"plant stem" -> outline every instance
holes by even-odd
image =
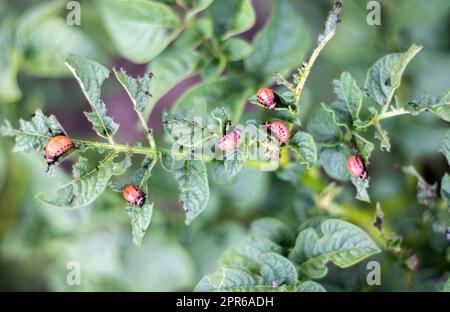
[[[367,124],[357,127],[358,130],[367,128],[375,124],[380,122],[385,119],[387,119],[398,116],[403,115],[409,114],[411,113],[402,109],[398,109],[396,110],[395,110],[387,112],[383,112],[383,110],[381,114],[375,116],[371,119],[369,121]]]
[[[334,28],[333,31],[328,32],[324,37],[319,39],[319,43],[312,53],[307,62],[303,63],[301,69],[302,70],[300,80],[297,85],[295,89],[294,96],[294,102],[299,104],[300,97],[306,81],[310,73],[311,69],[320,53],[328,42],[333,38],[336,33],[336,28]],[[342,5],[339,1],[335,1],[334,8],[330,13],[329,19],[332,14],[338,16],[341,9]]]
[[[299,82],[295,89],[294,98],[294,102],[298,103],[300,99],[302,91],[304,87],[306,81],[311,71],[311,69],[314,63],[322,50],[331,38],[334,36],[335,32],[333,32],[324,38],[324,39],[315,49],[306,63],[304,63],[303,73]]]
[[[135,154],[148,155],[153,155],[155,158],[157,153],[157,148],[143,147],[139,147],[127,145],[119,144],[114,144],[102,142],[98,142],[72,139],[72,141],[76,144],[80,145],[84,145],[91,148],[98,148],[116,151],[117,152],[122,152]]]

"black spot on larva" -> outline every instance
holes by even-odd
[[[99,169],[99,168],[96,164],[95,169],[97,172]]]
[[[151,71],[148,75],[149,78],[153,78],[154,76],[154,75]]]
[[[390,86],[391,84],[391,80],[389,77],[388,79],[386,79],[384,84],[386,85],[384,86]]]

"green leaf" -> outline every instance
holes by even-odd
[[[374,137],[380,141],[380,150],[390,152],[391,144],[390,145],[390,140],[388,132],[383,128],[382,127],[380,123],[376,121],[374,124],[376,130],[374,136]]]
[[[81,177],[89,172],[89,163],[87,158],[83,157],[80,156],[77,162],[73,165],[72,170],[73,177],[77,179]]]
[[[307,131],[313,136],[315,140],[318,144],[327,145],[336,145],[340,141],[342,134],[339,128],[336,126],[330,113],[323,109],[319,109],[314,112],[309,121],[307,127]]]
[[[214,137],[217,135],[216,130],[207,127],[203,125],[202,120],[195,119],[191,120],[182,116],[174,115],[164,111],[163,116],[163,121],[165,125],[165,129],[167,133],[171,136],[178,145],[188,147],[192,147],[197,146]]]
[[[262,30],[256,36],[252,44],[255,51],[244,61],[246,70],[254,77],[263,82],[269,82],[276,72],[285,75],[302,62],[309,45],[310,39],[308,31],[301,17],[298,13],[298,9],[292,5],[290,1],[278,0],[272,2],[272,14]]]
[[[106,139],[111,140],[119,126],[112,118],[106,115],[107,110],[105,104],[101,99],[101,86],[105,79],[109,77],[109,70],[101,65],[95,62],[78,55],[71,54],[66,58],[65,63],[77,80],[81,88],[92,108],[92,112],[85,112],[85,115],[92,124],[94,129],[98,135]]]
[[[154,163],[153,165],[154,160],[152,156],[146,156],[143,160],[141,165],[139,169],[134,172],[130,179],[130,184],[135,185],[142,189],[146,188],[146,185],[147,181],[151,174],[151,169],[152,171]],[[147,194],[146,190],[144,190],[146,194]]]
[[[260,270],[261,262],[261,255],[265,253],[272,252],[282,254],[282,247],[267,238],[258,236],[252,234],[224,253],[219,260],[220,267],[230,267],[254,271]]]
[[[152,218],[153,210],[153,203],[146,203],[141,207],[135,205],[127,204],[126,209],[131,223],[132,229],[133,243],[139,247],[141,246],[142,240],[150,224]]]
[[[337,96],[337,101],[345,103],[347,109],[351,116],[352,120],[358,120],[363,98],[363,93],[353,78],[348,72],[343,72],[339,80],[334,80],[333,83],[334,87],[334,91]]]
[[[144,236],[151,222],[153,211],[153,203],[149,203],[149,197],[147,185],[147,181],[149,178],[154,164],[154,160],[152,156],[146,156],[143,161],[139,169],[133,173],[128,184],[135,185],[145,193],[146,197],[145,203],[140,207],[135,205],[127,204],[126,209],[131,222],[132,230],[133,242],[136,246],[140,247]],[[128,163],[125,167],[129,167],[132,163]]]
[[[42,152],[49,139],[55,135],[66,134],[57,119],[52,114],[48,117],[44,115],[40,109],[37,109],[29,122],[21,119],[19,121],[20,125],[20,129],[13,129],[9,121],[5,120],[0,132],[4,136],[15,136],[15,145],[12,152],[27,152],[33,150]]]
[[[153,75],[147,74],[141,77],[134,78],[126,73],[124,69],[117,70],[113,69],[117,79],[122,85],[124,87],[133,103],[134,109],[140,115],[142,115],[146,109],[147,110],[150,103],[151,95],[152,88],[154,83],[153,79]]]
[[[355,132],[354,131],[353,136],[353,137],[355,141],[356,147],[358,149],[360,156],[366,165],[370,163],[369,160],[374,149],[374,144],[366,139]]]
[[[385,56],[376,62],[368,71],[364,88],[365,88],[369,96],[373,98],[379,105],[388,105],[392,98],[395,91],[400,85],[401,77],[407,65],[422,48],[423,47],[413,44],[405,53],[394,53]]]
[[[52,199],[47,198],[43,193],[38,194],[36,198],[45,203],[54,206],[73,209],[87,206],[102,194],[107,186],[111,177],[115,175],[121,175],[125,173],[127,169],[123,163],[116,163],[112,160],[116,159],[117,154],[111,152],[105,159],[100,162],[93,168],[86,172],[83,164],[83,170],[80,170],[81,166],[79,163],[74,170],[74,171],[78,177],[64,186],[58,189],[57,192],[56,198]]]
[[[79,54],[91,58],[96,58],[100,57],[99,51],[93,41],[89,38],[81,31],[80,27],[67,25],[66,17],[62,18],[61,14],[64,8],[64,3],[60,1],[48,1],[32,7],[23,14],[18,22],[16,34],[16,42],[17,48],[25,55],[21,59],[21,69],[22,69],[33,75],[45,77],[56,77],[65,76],[70,73],[64,65],[64,58],[70,53]]]
[[[266,238],[270,240],[279,245],[287,245],[291,243],[293,238],[291,229],[287,225],[276,219],[272,218],[261,218],[251,223],[250,232],[257,237],[261,237]]]
[[[224,290],[229,288],[247,286],[253,286],[259,284],[259,278],[245,270],[224,268],[220,271],[206,276],[202,278],[193,291],[211,291]]]
[[[191,17],[209,7],[214,0],[176,0],[176,1],[179,5],[183,6],[188,9],[188,13]]]
[[[21,98],[22,94],[17,81],[17,74],[19,70],[19,53],[14,45],[13,38],[13,32],[14,30],[12,20],[5,19],[0,25],[0,48],[2,52],[0,55],[0,84],[3,88],[0,88],[0,100],[7,102],[12,102]]]
[[[303,282],[298,286],[297,291],[298,292],[326,292],[325,288],[323,286],[316,282],[312,281],[305,281],[307,282]]]
[[[431,111],[439,117],[445,121],[450,122],[450,88],[443,93],[443,94],[438,97],[430,96],[421,96],[415,100],[403,106],[403,108],[410,112],[414,115],[416,115],[424,111]]]
[[[277,286],[285,284],[290,285],[295,285],[298,279],[297,272],[296,268],[293,263],[286,258],[276,253],[271,252],[261,255],[261,275],[265,284]]]
[[[448,207],[449,206],[450,208],[450,175],[446,173],[443,177],[441,183],[441,189],[440,193],[442,198],[444,199]]]
[[[150,115],[153,108],[154,102],[151,101],[151,93],[153,85],[153,74],[146,74],[141,77],[134,78],[126,74],[125,70],[122,69],[118,72],[115,68],[114,71],[116,77],[127,92],[133,104],[134,109],[138,116],[142,126],[146,134],[148,141],[151,147],[153,144],[153,138],[148,127],[146,120],[143,113],[148,112]]]
[[[221,75],[225,69],[227,64],[227,60],[225,57],[221,56],[220,57],[216,57],[212,58],[208,61],[206,63],[202,71],[202,77],[204,81],[208,81],[216,79],[218,79]]]
[[[256,17],[250,0],[230,0],[226,1],[214,1],[208,8],[207,13],[213,22],[213,27],[214,35],[224,40],[231,37],[248,30],[253,26],[256,20]]]
[[[186,160],[183,168],[175,170],[175,178],[179,184],[179,188],[181,192],[180,199],[183,203],[183,207],[186,213],[186,224],[190,224],[206,207],[209,197],[209,188],[207,174],[205,164],[199,160]]]
[[[147,119],[151,113],[151,109],[161,97],[169,91],[175,85],[193,75],[197,70],[199,65],[203,59],[201,55],[191,49],[174,47],[170,47],[158,56],[150,63],[150,67],[155,77],[154,86],[151,99],[147,109],[144,114],[145,119]]]
[[[440,147],[439,151],[444,154],[444,155],[446,158],[448,163],[450,164],[450,129],[449,129],[444,136],[441,141]]]
[[[322,44],[324,41],[326,39],[334,36],[338,24],[341,20],[339,15],[342,8],[343,2],[341,1],[336,1],[334,4],[333,8],[330,12],[327,18],[324,29],[323,33],[319,35],[318,40],[318,44]]]
[[[307,221],[302,225],[294,247],[289,256],[291,260],[298,264],[301,271],[313,278],[321,278],[325,276],[328,270],[326,265],[329,261],[341,268],[346,268],[374,254],[380,252],[380,250],[371,238],[362,230],[358,227],[345,221],[337,219],[331,219],[318,218]]]
[[[224,154],[224,161],[218,161],[214,164],[213,171],[213,176],[216,181],[220,184],[230,182],[233,178],[237,176],[242,169],[245,162],[248,158],[248,149],[246,144],[241,143],[233,150]]]
[[[238,61],[239,61],[248,57],[253,51],[253,47],[246,41],[239,38],[230,38],[223,43],[223,47],[225,55],[229,61],[233,62]]]
[[[306,170],[305,166],[299,163],[295,162],[290,162],[287,164],[282,166],[275,172],[278,178],[284,181],[291,183],[291,184],[295,185],[299,182],[299,178],[302,173]]]
[[[99,57],[99,53],[93,42],[82,32],[76,27],[67,25],[66,21],[56,17],[46,19],[21,38],[25,52],[28,55],[23,60],[22,68],[29,73],[37,76],[48,77],[56,77],[65,76],[69,73],[64,65],[64,59],[69,53],[73,53],[85,56],[91,58],[95,58]]]
[[[349,148],[345,145],[341,144],[341,145],[334,147],[324,149],[320,154],[319,162],[327,174],[334,179],[341,181],[347,181],[351,178],[347,168],[347,161],[351,154]]]
[[[289,143],[289,147],[297,153],[298,160],[301,164],[305,164],[309,169],[316,163],[317,159],[317,150],[314,139],[309,133],[299,131],[290,139]]]
[[[353,123],[353,119],[350,113],[347,105],[344,101],[336,100],[329,104],[321,103],[321,105],[324,109],[325,110],[330,113],[334,122],[337,126],[341,126],[345,127],[349,129],[352,127]]]
[[[200,44],[206,40],[211,38],[213,31],[213,27],[211,19],[206,17],[196,18],[195,23],[190,25],[176,40],[175,45],[177,48],[186,49],[190,49],[191,53],[195,51],[191,50],[197,48]]]
[[[218,105],[223,106],[227,114],[231,119],[233,123],[237,123],[240,119],[245,103],[249,91],[242,88],[242,84],[238,77],[232,76],[227,76],[229,77],[202,83],[195,86],[186,92],[178,101],[173,108],[173,112],[180,115],[201,117],[205,125],[209,125],[212,120],[210,113]]]
[[[351,180],[356,189],[357,194],[356,195],[356,199],[369,203],[371,202],[370,199],[367,189],[369,188],[369,180],[368,178],[364,179],[360,179],[359,177],[351,177]]]
[[[211,115],[219,124],[220,133],[225,134],[228,126],[231,121],[230,121],[228,116],[226,113],[225,109],[222,107],[216,107],[211,113]]]
[[[154,1],[132,0],[110,0],[101,2],[101,11],[104,24],[110,36],[120,55],[136,63],[146,63],[162,52],[178,35],[178,30],[180,23],[178,16],[167,5]],[[169,29],[174,29],[170,32],[169,33]]]

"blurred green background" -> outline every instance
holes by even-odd
[[[125,290],[134,291],[166,291],[191,290],[204,274],[215,270],[218,256],[245,234],[248,224],[259,217],[276,217],[295,227],[318,207],[308,190],[283,181],[276,174],[245,169],[235,183],[227,186],[212,183],[210,200],[206,211],[189,226],[185,226],[183,209],[178,201],[177,186],[171,175],[157,166],[150,181],[150,193],[155,202],[154,218],[140,250],[131,243],[130,227],[121,197],[108,190],[93,204],[83,209],[69,211],[43,205],[35,200],[35,194],[59,186],[69,179],[70,165],[65,164],[53,180],[46,177],[43,157],[39,153],[27,155],[11,153],[12,139],[0,138],[0,290],[85,291]],[[158,52],[149,52],[150,47],[133,45],[127,51],[117,43],[114,30],[100,1],[81,1],[81,26],[66,25],[66,1],[0,0],[0,119],[27,118],[37,107],[57,116],[69,135],[79,138],[94,138],[94,134],[81,112],[89,107],[75,80],[71,78],[63,63],[64,56],[70,52],[81,54],[108,66],[124,67],[131,74],[143,74]],[[432,115],[423,114],[418,117],[403,117],[387,121],[386,126],[390,133],[393,147],[390,153],[376,151],[370,166],[372,198],[381,203],[389,228],[404,237],[404,244],[416,254],[419,260],[419,268],[409,286],[403,266],[388,251],[376,257],[382,264],[382,286],[368,287],[365,282],[365,262],[346,270],[332,269],[323,284],[328,290],[363,291],[438,290],[445,272],[450,272],[450,247],[442,233],[433,230],[436,225],[426,220],[427,208],[418,204],[416,198],[416,180],[402,173],[399,166],[414,165],[430,184],[440,181],[445,172],[450,172],[444,156],[438,152],[440,140],[449,126]],[[423,93],[438,95],[450,86],[450,6],[448,0],[381,0],[381,26],[367,25],[367,1],[346,0],[337,34],[319,58],[307,84],[304,120],[320,102],[329,103],[334,97],[331,82],[344,70],[352,73],[361,86],[364,82],[366,70],[379,58],[388,53],[406,50],[413,42],[424,45],[424,49],[414,60],[406,71],[399,96],[407,101]],[[111,78],[104,87],[102,96],[112,116],[121,124],[117,142],[132,143],[143,138],[126,94]],[[291,0],[306,29],[290,29],[279,42],[288,44],[293,33],[305,31],[304,50],[311,51],[332,3],[327,0]],[[163,108],[170,108],[187,89],[205,79],[204,65],[198,65],[184,81],[174,81],[172,90],[159,99],[148,123],[162,139],[161,113]],[[352,187],[344,185],[336,201],[348,212],[342,216],[366,229],[376,238],[372,225],[375,206],[354,201]],[[252,0],[257,22],[250,29],[239,36],[250,42],[271,14],[272,0]],[[66,283],[69,261],[78,261],[81,266],[81,286],[71,286]],[[321,179],[315,170],[306,179],[318,180],[316,189],[320,190],[332,180],[319,171]],[[226,70],[238,71],[239,63],[227,64]],[[159,1],[175,6],[174,0]],[[149,37],[141,36],[143,45]],[[200,15],[210,18],[209,11]],[[248,108],[247,114],[257,114]],[[180,6],[175,10],[183,15]]]

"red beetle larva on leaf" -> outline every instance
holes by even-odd
[[[237,145],[240,138],[241,134],[240,130],[236,129],[234,131],[230,133],[225,135],[221,138],[219,140],[218,145],[219,149],[225,152],[229,152],[233,150]]]
[[[347,165],[348,170],[352,176],[358,177],[363,180],[367,178],[368,174],[364,163],[359,156],[357,156],[353,155],[348,158]]]
[[[50,138],[46,145],[44,149],[44,156],[46,161],[48,165],[54,164],[58,159],[61,156],[69,150],[75,146],[71,139],[64,135],[58,135]]]
[[[275,121],[273,122],[266,122],[265,125],[270,131],[273,134],[277,137],[280,143],[281,144],[285,143],[289,138],[289,130],[287,125],[280,121]]]
[[[270,88],[260,88],[257,93],[257,97],[258,101],[267,107],[272,110],[275,109],[276,104],[275,100],[275,96],[273,92]]]
[[[127,185],[123,190],[123,196],[128,203],[131,204],[136,205],[140,207],[145,203],[145,193],[139,189],[140,188],[134,185]]]

